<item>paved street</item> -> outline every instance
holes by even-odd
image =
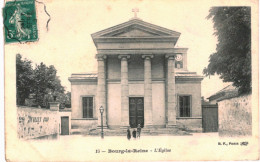
[[[21,150],[16,154],[17,158],[27,155],[28,151],[25,152],[26,148],[31,150],[30,155],[28,154],[29,158],[32,153],[38,156],[37,160],[57,159],[69,161],[99,160],[106,161],[138,160],[142,159],[151,161],[152,160],[171,160],[175,159],[182,160],[194,160],[194,155],[198,155],[197,159],[207,159],[208,155],[213,159],[223,156],[231,147],[227,147],[219,146],[219,142],[223,142],[223,138],[219,138],[217,133],[195,133],[188,136],[168,136],[164,135],[158,136],[147,136],[143,135],[140,139],[132,139],[129,141],[126,136],[106,136],[102,140],[100,136],[89,136],[77,135],[59,136],[57,140],[39,140],[25,141],[21,143]],[[242,149],[247,149],[246,147],[242,147]]]
[[[192,133],[192,134],[188,136],[174,135],[176,136],[170,135],[161,135],[157,136],[145,135],[141,135],[141,138],[139,139],[135,139],[132,137],[130,141],[136,142],[141,141],[143,142],[146,141],[158,139],[162,140],[167,139],[185,138],[190,139],[195,138],[193,137],[200,138],[218,138],[218,132],[213,132],[215,133]],[[58,141],[65,141],[74,140],[81,141],[79,140],[95,141],[104,141],[104,142],[112,140],[123,141],[129,141],[126,136],[105,136],[104,139],[101,139],[101,137],[97,135],[98,136],[75,135],[68,135],[64,136],[60,136],[58,137]]]

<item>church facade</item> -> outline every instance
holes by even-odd
[[[85,129],[91,129],[99,127],[101,123],[101,116],[99,110],[101,106],[104,108],[103,119],[104,127],[111,129],[124,129],[128,127],[135,128],[139,123],[144,128],[156,128],[175,127],[179,125],[194,129],[202,129],[201,96],[201,82],[203,77],[198,75],[194,72],[189,72],[187,68],[187,48],[176,48],[175,46],[180,36],[179,32],[174,31],[148,23],[137,18],[135,18],[126,22],[95,33],[91,35],[97,49],[96,59],[98,63],[97,73],[73,74],[68,78],[71,83],[72,122],[72,128]]]

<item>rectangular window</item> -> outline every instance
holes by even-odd
[[[182,117],[191,117],[191,96],[179,96],[179,116]]]
[[[82,100],[83,114],[83,118],[93,118],[93,97],[83,97]]]
[[[184,68],[183,67],[183,61],[175,61],[175,68],[180,69]]]

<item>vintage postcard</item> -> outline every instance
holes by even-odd
[[[2,12],[3,18],[5,90],[5,147],[7,161],[192,161],[259,160],[259,62],[259,40],[258,36],[259,10],[257,0],[215,1],[169,0],[163,1],[133,0],[66,0],[9,0],[4,2]]]

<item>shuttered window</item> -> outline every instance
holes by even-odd
[[[179,116],[182,117],[191,117],[191,96],[179,96]]]
[[[93,97],[84,97],[82,98],[83,110],[83,118],[93,118]]]

